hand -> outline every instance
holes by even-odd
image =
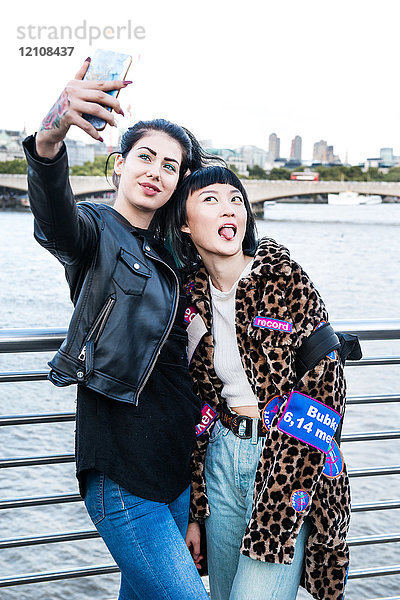
[[[201,537],[200,528],[197,522],[192,522],[194,523],[189,523],[186,535],[185,541],[192,555],[195,564],[198,570],[201,568],[200,562],[204,557],[200,553],[200,541]]]
[[[76,125],[95,139],[102,141],[100,134],[87,120],[82,117],[82,113],[87,113],[100,118],[112,125],[116,125],[113,114],[101,105],[110,106],[116,113],[123,114],[118,100],[107,93],[108,91],[121,89],[127,86],[131,82],[115,81],[97,81],[83,80],[91,61],[87,58],[73,80],[69,81],[57,100],[42,122],[40,129],[36,137],[36,149],[39,156],[53,158],[57,153],[71,125]]]

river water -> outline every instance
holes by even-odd
[[[267,206],[264,220],[258,220],[259,235],[269,235],[290,248],[292,255],[310,275],[325,300],[332,320],[353,319],[400,318],[400,204],[347,207],[323,205],[277,204]],[[0,286],[1,328],[66,327],[72,311],[62,267],[35,242],[32,236],[32,217],[30,213],[4,212],[0,214]],[[65,570],[90,565],[111,564],[111,559],[101,539],[1,550],[0,577],[43,571]],[[0,514],[0,539],[90,529],[92,525],[81,503],[3,510]],[[74,423],[14,426],[0,428],[0,453],[2,458],[68,453],[73,451]],[[65,465],[24,467],[0,470],[0,499],[77,492],[73,463]],[[86,598],[101,600],[116,599],[119,575],[110,575],[0,589],[1,600],[79,600]],[[74,388],[59,389],[46,382],[1,385],[0,414],[66,412],[74,410]],[[347,367],[349,395],[384,394],[400,394],[399,367]],[[348,407],[343,432],[399,429],[400,405],[388,404],[381,406]],[[344,443],[342,447],[349,468],[399,464],[400,445],[398,441]],[[400,498],[399,476],[352,479],[352,494],[354,503]],[[399,510],[353,514],[351,536],[381,534],[400,531]],[[400,577],[381,577],[349,581],[346,598],[350,600],[367,600],[400,594]],[[399,564],[400,543],[355,547],[351,554],[351,569]],[[44,368],[51,354],[0,355],[0,371]],[[364,343],[364,355],[400,353],[400,342]],[[311,597],[301,590],[297,598],[304,600]]]

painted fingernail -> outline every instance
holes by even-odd
[[[87,57],[84,62],[91,62],[91,58],[89,57]]]
[[[120,114],[124,117],[125,116],[123,111],[124,110],[120,109],[119,114]]]
[[[124,80],[123,83],[124,85],[128,85],[134,83],[131,81]]]
[[[98,141],[103,143],[104,142],[103,138],[99,136]]]

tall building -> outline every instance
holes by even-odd
[[[325,140],[321,140],[318,142],[314,143],[313,150],[313,162],[319,163],[323,164],[327,162],[327,143]]]
[[[22,147],[22,141],[26,136],[26,132],[7,130],[2,129],[0,132],[0,161],[10,161],[16,159],[24,159],[25,157]]]
[[[381,148],[380,151],[380,157],[382,165],[382,166],[386,166],[389,167],[393,166],[394,162],[393,148],[387,148]]]
[[[301,136],[297,135],[294,138],[291,143],[290,157],[290,161],[301,162],[302,148],[302,140]]]
[[[332,145],[328,146],[327,147],[327,163],[333,164],[335,161],[334,149]]]
[[[82,166],[86,162],[93,162],[95,157],[94,144],[86,144],[80,141],[74,140],[75,139],[65,138],[65,143],[67,151],[70,166],[76,166],[74,165]]]
[[[315,143],[313,149],[313,163],[327,164],[332,165],[340,165],[341,161],[339,156],[334,154],[334,149],[333,145],[328,145],[325,140],[321,140]]]
[[[250,168],[252,168],[256,165],[261,166],[263,169],[268,159],[268,153],[263,149],[253,145],[246,145],[236,149],[236,153],[241,157]]]
[[[269,161],[273,161],[280,158],[280,138],[275,134],[277,133],[271,133],[269,137]]]

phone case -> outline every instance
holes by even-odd
[[[84,78],[86,80],[125,80],[127,72],[133,59],[130,55],[97,49],[92,59]],[[106,121],[95,116],[84,113],[81,115],[94,126],[99,131],[103,130],[106,125]],[[111,90],[108,94],[117,97],[120,90]],[[110,112],[112,108],[106,107]]]

